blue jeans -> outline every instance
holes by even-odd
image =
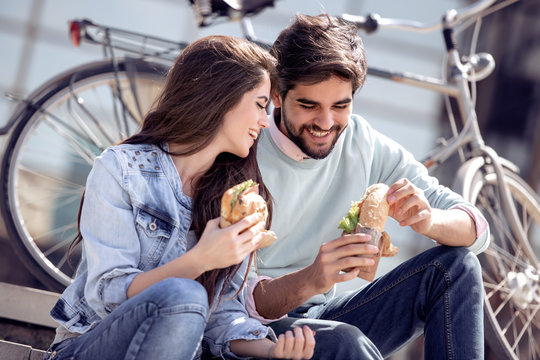
[[[170,278],[159,282],[148,288],[139,294],[127,300],[115,309],[102,321],[94,328],[76,338],[65,340],[50,349],[45,359],[155,359],[191,359],[195,356],[204,332],[208,310],[207,292],[198,282],[189,279],[175,278]]]
[[[422,253],[403,263],[387,274],[358,290],[339,295],[326,303],[308,308],[300,308],[288,318],[269,324],[279,334],[297,325],[308,324],[316,331],[316,346],[314,359],[377,359],[386,358],[417,337],[423,332],[425,337],[424,347],[425,359],[484,359],[483,318],[483,291],[480,265],[475,255],[465,248],[437,246]]]

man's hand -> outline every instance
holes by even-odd
[[[432,239],[441,244],[452,246],[470,246],[475,240],[477,236],[475,222],[467,212],[459,209],[454,209],[444,210],[431,207],[423,191],[406,179],[401,179],[392,185],[387,194],[387,198],[390,205],[389,215],[399,222],[401,226],[409,226],[416,232]]]
[[[397,221],[402,226],[410,226],[416,232],[423,235],[427,235],[432,225],[432,209],[422,190],[417,187],[408,180],[404,178],[399,180],[390,187],[387,194],[387,198],[390,205],[389,215]]]
[[[312,285],[314,294],[324,293],[332,288],[334,284],[354,279],[359,273],[358,266],[368,266],[374,264],[374,260],[370,257],[365,257],[361,255],[374,255],[380,250],[375,246],[366,243],[370,240],[369,234],[348,234],[322,245],[316,258],[313,264],[306,268],[307,272],[306,282]],[[346,273],[342,273],[341,270],[352,268],[354,269]]]

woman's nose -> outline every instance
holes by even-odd
[[[258,123],[258,125],[262,128],[268,128],[269,126],[269,121],[268,117],[265,112],[264,114],[260,116]]]

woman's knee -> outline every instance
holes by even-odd
[[[206,309],[209,307],[207,293],[204,287],[198,282],[194,280],[182,278],[167,278],[151,286],[152,296],[152,301],[158,302],[160,307],[172,307],[180,305],[194,305]]]

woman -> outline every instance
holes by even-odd
[[[204,340],[216,355],[291,358],[311,358],[314,345],[313,332],[308,328],[296,329],[276,340],[271,330],[246,315],[242,294],[243,278],[238,269],[246,270],[265,226],[258,214],[254,214],[227,228],[219,229],[220,199],[226,189],[246,179],[252,179],[260,184],[261,194],[269,201],[270,196],[262,181],[256,161],[255,145],[260,129],[269,125],[266,113],[274,70],[274,60],[263,50],[245,40],[222,36],[213,36],[196,41],[183,51],[169,72],[164,88],[153,110],[146,116],[141,130],[120,145],[109,148],[96,160],[88,178],[79,224],[84,254],[75,280],[64,292],[50,314],[60,323],[47,359],[191,359],[201,354],[200,345],[205,329],[211,328]]]

